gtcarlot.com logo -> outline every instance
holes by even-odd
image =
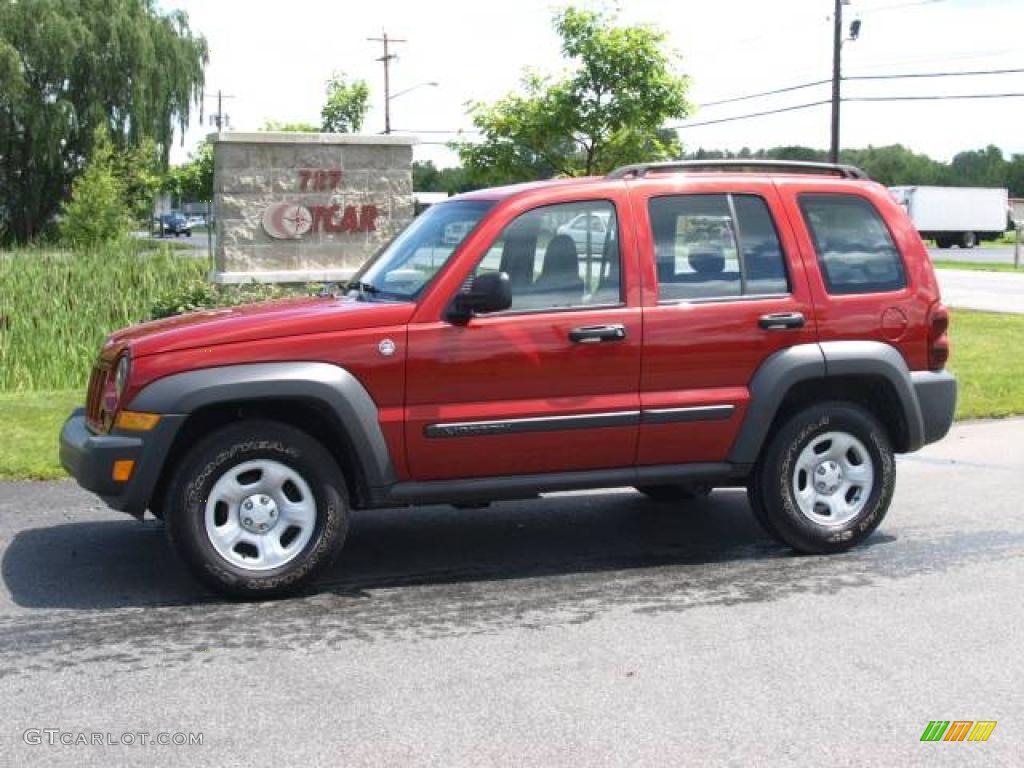
[[[55,728],[31,728],[24,731],[22,737],[25,744],[32,746],[44,745],[51,746],[201,746],[203,742],[203,733],[130,731],[120,733],[97,731],[72,731]]]
[[[998,721],[930,721],[921,736],[920,741],[927,742],[945,741],[949,742],[970,741],[988,741]]]

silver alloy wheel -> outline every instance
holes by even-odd
[[[241,463],[227,470],[216,482],[211,490],[205,506],[205,527],[208,538],[218,553],[232,565],[246,570],[263,571],[279,567],[294,559],[311,539],[316,521],[316,502],[309,485],[295,469],[278,461],[259,459]]]
[[[819,525],[834,527],[845,525],[862,511],[873,489],[875,474],[872,459],[865,446],[859,439],[846,432],[832,431],[815,436],[800,453],[795,463],[792,480],[793,493],[799,509],[806,518]]]

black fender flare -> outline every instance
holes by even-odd
[[[756,462],[771,425],[784,399],[793,386],[803,381],[855,375],[883,377],[892,386],[900,402],[908,430],[907,449],[913,452],[925,443],[924,422],[909,370],[901,353],[889,344],[875,341],[829,341],[797,345],[775,352],[764,361],[753,376],[749,386],[749,402],[745,418],[729,454],[729,462],[748,465]]]
[[[202,408],[214,405],[275,399],[298,399],[314,401],[331,411],[347,433],[347,446],[353,451],[368,486],[372,489],[388,488],[397,481],[390,454],[380,425],[378,407],[366,389],[352,373],[339,366],[322,362],[267,362],[213,367],[173,374],[150,383],[133,398],[130,406],[134,410],[164,414],[190,414]]]

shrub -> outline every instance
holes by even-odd
[[[91,248],[123,239],[128,233],[131,222],[131,214],[126,206],[124,185],[116,170],[113,149],[105,131],[99,131],[96,137],[93,155],[84,171],[73,183],[71,199],[63,206],[60,227],[61,237],[67,244],[85,248]]]
[[[258,284],[222,285],[212,284],[204,280],[196,279],[179,286],[172,286],[160,294],[152,305],[149,314],[152,319],[164,318],[206,308],[227,307],[306,294],[313,292],[314,286],[285,286],[269,284]]]
[[[201,280],[209,266],[206,260],[179,256],[166,249],[144,252],[139,244],[128,241],[112,246],[77,251],[29,249],[0,252],[0,391],[54,389],[84,386],[101,344],[111,331],[148,319],[155,299],[170,286]]]

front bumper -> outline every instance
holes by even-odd
[[[72,413],[65,423],[60,436],[60,460],[66,471],[74,477],[81,487],[98,495],[112,508],[129,513],[141,518],[150,502],[175,436],[186,417],[175,415],[164,415],[155,429],[148,432],[123,432],[106,435],[93,433],[86,424],[85,408],[78,408]],[[136,463],[128,481],[118,482],[112,477],[114,461],[131,459]]]
[[[924,444],[936,442],[946,435],[953,422],[957,398],[957,382],[952,373],[944,370],[938,372],[916,371],[911,373],[911,379],[922,417]]]

